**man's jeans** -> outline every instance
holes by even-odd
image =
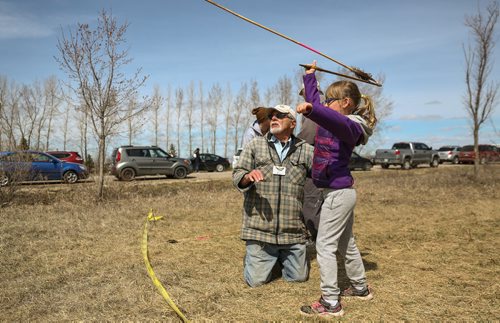
[[[277,261],[283,266],[282,273],[283,279],[290,282],[302,282],[308,280],[309,267],[306,255],[306,247],[305,243],[301,244],[294,244],[282,245],[270,244],[258,241],[250,240],[246,242],[246,254],[244,262],[244,279],[250,287],[256,287],[266,283],[271,279],[271,273],[273,268]]]

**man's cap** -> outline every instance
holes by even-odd
[[[301,96],[305,93],[304,92],[305,87],[303,82],[300,90],[299,93],[300,97]],[[322,96],[324,94],[321,89],[320,86],[320,84],[318,80],[317,82],[317,87],[319,91],[319,92]]]
[[[296,120],[296,113],[290,106],[281,104],[271,108],[274,110],[278,111],[282,113],[286,113],[292,116],[293,120]]]

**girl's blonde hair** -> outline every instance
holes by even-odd
[[[350,81],[338,81],[331,84],[327,89],[325,95],[326,98],[335,98],[340,99],[345,98],[349,98],[353,101],[356,108],[352,113],[353,114],[361,116],[367,123],[370,128],[373,129],[377,122],[373,100],[368,96],[361,94],[357,85]],[[365,103],[360,107],[361,98]]]

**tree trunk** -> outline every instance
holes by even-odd
[[[474,159],[474,175],[475,179],[478,179],[479,175],[479,167],[480,162],[479,147],[478,148],[479,142],[478,138],[479,136],[479,127],[476,122],[476,120],[474,120],[474,127],[473,131],[474,143],[475,161]]]
[[[101,136],[99,138],[99,168],[98,189],[98,199],[103,199],[104,193],[104,174],[105,154],[105,137]]]

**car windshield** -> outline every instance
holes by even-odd
[[[155,149],[154,151],[155,157],[172,157],[172,156],[161,149]]]
[[[453,147],[442,147],[437,151],[449,151],[453,150]]]

